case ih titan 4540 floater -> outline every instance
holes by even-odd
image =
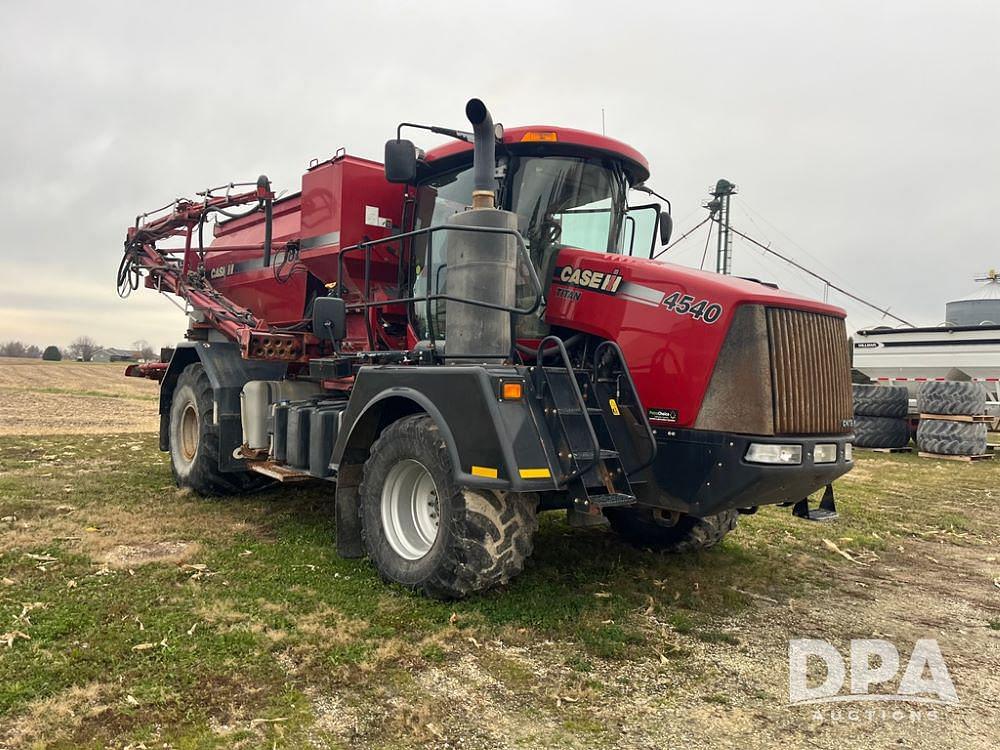
[[[385,147],[385,165],[343,154],[309,166],[298,193],[277,200],[267,179],[208,191],[140,218],[128,232],[118,285],[123,294],[140,285],[181,297],[190,316],[190,330],[166,362],[132,366],[128,374],[160,379],[160,448],[169,452],[177,484],[208,494],[243,492],[267,482],[309,478],[330,480],[340,554],[369,557],[384,578],[436,597],[459,597],[506,581],[519,572],[530,553],[539,510],[566,509],[573,525],[603,523],[642,546],[683,551],[711,546],[735,526],[738,515],[766,504],[795,505],[798,516],[832,515],[832,481],[851,467],[851,393],[844,311],[757,283],[650,260],[655,241],[668,242],[671,217],[656,204],[629,206],[626,195],[648,179],[648,163],[635,149],[606,137],[561,127],[496,127],[482,101],[471,100],[466,109],[473,133],[404,123]],[[420,127],[454,140],[425,154],[398,136],[403,127]],[[826,486],[822,508],[808,511],[807,495]],[[204,226],[215,214],[214,239],[205,245]]]

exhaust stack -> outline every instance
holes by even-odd
[[[467,101],[466,114],[473,127],[474,139],[474,181],[472,197],[472,208],[495,208],[495,130],[492,117],[485,105],[480,99],[474,98]]]
[[[501,229],[512,233],[455,231],[447,234],[447,293],[455,298],[447,300],[445,307],[447,324],[445,359],[457,362],[499,363],[509,359],[512,346],[511,313],[468,303],[463,300],[513,307],[516,299],[517,246],[513,234],[517,227],[517,218],[515,214],[495,208],[496,181],[495,176],[495,132],[492,117],[481,99],[471,99],[466,105],[466,113],[473,127],[474,147],[472,208],[447,218],[446,225],[454,227]]]

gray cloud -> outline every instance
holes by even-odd
[[[7,106],[0,122],[0,211],[4,271],[0,276],[0,337],[63,343],[83,332],[115,346],[143,337],[160,346],[178,338],[184,327],[182,315],[147,291],[121,303],[112,284],[125,228],[137,213],[206,186],[268,173],[277,187],[295,190],[308,160],[346,146],[351,153],[376,158],[400,119],[461,125],[464,99],[478,94],[506,124],[550,122],[599,131],[603,106],[609,134],[637,146],[652,162],[652,186],[673,198],[679,232],[699,221],[707,187],[723,175],[740,185],[733,224],[916,322],[939,322],[945,300],[970,291],[972,276],[999,262],[991,224],[1000,193],[1000,98],[994,94],[1000,70],[995,44],[1000,12],[995,2],[762,2],[751,3],[442,3],[197,3],[5,4],[0,53],[0,96]],[[768,277],[811,296],[823,296],[823,288],[737,242],[735,272]],[[676,250],[676,261],[698,265],[705,239],[701,232]],[[831,294],[858,326],[877,322],[878,316]]]

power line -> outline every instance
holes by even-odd
[[[712,227],[713,226],[709,225],[709,230],[703,252],[699,269],[703,270],[705,261],[706,261],[708,249],[710,242],[712,231]]]
[[[913,324],[886,310],[856,295],[833,283],[828,279],[814,272],[768,246],[730,226],[730,231],[740,237],[767,252],[779,258],[803,272],[824,283],[829,287],[852,299],[869,307],[909,327],[915,327]]]
[[[768,233],[761,228],[754,219],[751,213],[769,226],[775,232],[800,251],[815,264],[831,277],[845,284],[850,283],[847,279],[829,266],[820,258],[814,255],[807,249],[779,227],[748,204],[741,195],[737,203],[749,220],[770,243],[772,241]]]
[[[714,218],[710,215],[704,219],[683,235],[658,253],[652,256],[651,259],[654,260],[662,255],[685,239],[703,225]]]

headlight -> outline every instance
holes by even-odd
[[[837,444],[817,444],[814,449],[814,463],[820,464],[823,463],[836,463],[838,450]]]
[[[844,446],[844,458],[845,462],[851,462],[853,459],[853,454],[852,443],[847,442]]]
[[[751,443],[745,456],[745,460],[753,463],[776,464],[801,464],[802,458],[802,445],[765,444]]]

